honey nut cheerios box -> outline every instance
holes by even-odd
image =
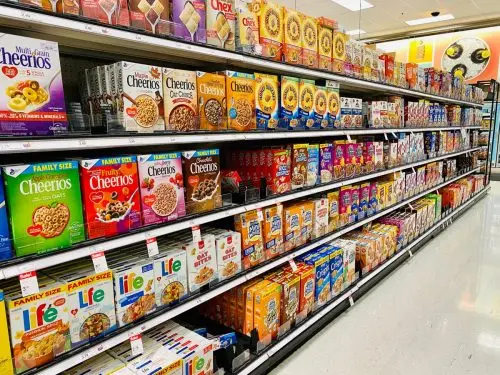
[[[227,121],[226,94],[226,81],[225,77],[219,74],[196,71],[197,81],[197,90],[200,126],[200,130],[210,130],[215,131],[227,129],[228,125]]]
[[[194,242],[191,240],[183,244],[182,249],[186,252],[187,260],[188,282],[189,292],[194,292],[198,290],[203,286],[218,279],[217,260],[215,240],[215,236],[212,234],[204,234],[200,241]]]
[[[334,20],[323,17],[319,17],[317,20],[318,24],[318,65],[319,69],[330,71],[332,70],[333,41],[333,32],[336,27],[336,23]]]
[[[284,249],[283,238],[283,207],[280,203],[274,206],[263,208],[264,220],[264,233],[265,259],[271,259],[283,253]]]
[[[260,0],[260,12],[259,23],[260,27],[259,31],[260,43],[262,46],[262,56],[269,58],[276,61],[281,61],[283,50],[283,32],[284,28],[283,21],[283,7],[276,3],[271,2],[267,0]]]
[[[302,24],[303,14],[294,9],[283,7],[284,17],[284,26],[283,61],[292,64],[302,64]]]
[[[235,50],[236,15],[235,10],[235,0],[212,0],[206,2],[206,24],[207,44],[230,50]]]
[[[241,241],[241,235],[239,232],[231,231],[226,231],[228,232],[220,233],[215,235],[215,240],[217,255],[217,266],[219,281],[224,280],[233,276],[242,271]]]
[[[279,127],[288,130],[292,130],[299,126],[299,78],[286,76],[281,76],[280,95],[280,114]]]
[[[241,248],[243,269],[248,269],[259,264],[265,260],[263,233],[263,225],[264,217],[261,209],[256,210],[252,210],[245,213],[234,215],[234,222],[235,230],[241,234]]]
[[[318,68],[318,31],[317,22],[316,18],[305,15],[303,15],[302,20],[302,65],[312,68]]]
[[[255,73],[255,90],[256,98],[255,96],[256,113],[257,129],[267,130],[268,129],[275,129],[278,127],[279,115],[279,98],[278,77],[274,75]]]
[[[14,247],[17,256],[49,252],[50,251],[64,249],[85,239],[80,187],[80,181],[78,173],[78,161],[62,161],[34,164],[16,165],[3,167],[7,208],[10,213],[10,221]]]
[[[91,239],[119,234],[141,226],[141,216],[140,197],[138,179],[137,160],[136,156],[119,156],[99,159],[80,160],[80,174],[87,232],[87,237]]]
[[[256,129],[256,120],[255,116],[256,110],[255,95],[255,78],[254,74],[244,73],[226,70],[220,73],[226,75],[226,95],[228,123],[228,129],[239,131],[247,131]]]
[[[344,65],[346,58],[346,49],[347,35],[339,31],[334,31],[333,36],[332,62],[332,68],[333,72],[340,73],[345,73]]]
[[[163,92],[164,98],[163,102],[164,106],[165,126],[166,130],[181,132],[187,132],[199,129],[198,107],[196,71],[192,71],[166,68],[162,68]]]
[[[153,262],[155,299],[157,307],[167,305],[183,300],[188,294],[187,261],[186,251],[179,248],[171,248],[155,257]]]
[[[314,80],[304,79],[300,79],[299,84],[299,129],[309,129],[313,128],[314,124],[314,117],[313,113],[316,88]]]
[[[327,91],[326,87],[316,85],[315,90],[313,110],[313,121],[312,129],[323,129],[330,128],[334,125],[329,121],[328,107],[327,109],[328,104]]]

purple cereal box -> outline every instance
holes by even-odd
[[[143,222],[145,225],[165,222],[174,220],[186,215],[184,196],[181,153],[176,152],[169,153],[142,155],[138,155],[138,167],[141,198],[141,207],[143,215]]]
[[[320,144],[320,183],[327,183],[332,181],[333,173],[333,148],[332,144]]]
[[[206,35],[206,6],[204,0],[172,0],[172,20],[174,24],[174,35],[190,42],[206,43],[207,40]]]

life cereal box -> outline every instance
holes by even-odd
[[[186,251],[181,249],[170,249],[164,253],[160,253],[153,261],[154,279],[155,301],[158,307],[175,303],[184,299],[188,294],[187,264]]]
[[[257,129],[267,130],[268,129],[275,129],[278,127],[279,115],[279,100],[278,77],[274,75],[255,73],[255,95]]]
[[[285,252],[289,251],[293,249],[299,245],[296,244],[300,243],[300,239],[302,224],[302,210],[300,204],[293,204],[295,205],[286,206],[284,210],[284,248]]]
[[[245,131],[256,129],[256,120],[255,115],[256,111],[255,96],[255,79],[254,74],[236,72],[227,70],[222,73],[226,75],[226,95],[227,105],[228,127],[230,130]]]
[[[206,23],[207,44],[230,50],[235,50],[236,13],[235,12],[235,0],[218,0],[206,2]]]
[[[330,71],[332,70],[333,38],[333,34],[336,24],[336,22],[330,19],[324,17],[320,17],[317,19],[318,23],[318,65],[319,69]]]
[[[269,207],[263,209],[264,218],[263,229],[264,227],[264,232],[265,260],[270,259],[275,257],[284,252],[283,235],[283,207],[280,203],[276,205]]]
[[[257,330],[259,335],[259,340],[263,340],[269,335],[273,338],[277,338],[278,329],[280,325],[280,308],[282,285],[272,282],[256,292],[254,296],[254,326]]]
[[[253,210],[242,214],[235,215],[234,220],[236,231],[240,232],[241,236],[241,247],[243,268],[247,269],[259,264],[265,260],[263,233],[262,227],[264,218],[261,210]]]
[[[137,156],[138,162],[139,179],[141,195],[141,203],[143,222],[145,224],[152,224],[165,222],[174,220],[185,215],[186,211],[185,206],[181,154],[177,152],[170,153],[142,155]]]
[[[107,158],[80,160],[80,167],[82,192],[87,230],[88,239],[111,236],[128,231],[141,226],[140,200],[137,165],[135,156],[119,156]]]
[[[210,130],[214,131],[227,129],[226,99],[226,82],[225,77],[219,74],[200,72],[202,71],[197,71],[197,90],[200,126],[200,130]]]
[[[6,200],[10,216],[10,221],[13,239],[13,243],[17,256],[42,253],[66,248],[85,239],[84,224],[82,210],[80,187],[80,180],[78,174],[78,163],[74,161],[62,161],[36,164],[16,165],[3,167],[3,173],[5,185]]]
[[[7,375],[14,375],[13,363],[10,344],[9,331],[7,320],[5,298],[4,293],[0,288],[0,373]]]
[[[56,42],[46,41],[19,36],[0,33],[1,51],[0,65],[2,73],[0,77],[0,86],[2,94],[0,96],[0,134],[32,136],[43,136],[66,132],[68,128],[59,56],[58,46]]]
[[[266,0],[262,0],[261,5],[259,23],[260,21],[260,43],[262,46],[262,56],[281,62],[283,49],[283,9],[281,5]]]
[[[280,111],[280,128],[292,130],[299,126],[299,79],[295,77],[283,76],[282,75],[281,80]]]
[[[302,20],[302,64],[308,67],[313,68],[318,68],[318,39],[317,20],[313,17],[303,15]]]
[[[215,240],[217,255],[217,268],[219,281],[221,281],[231,277],[240,272],[242,269],[241,258],[242,260],[241,251],[241,234],[238,232],[230,231],[215,235]]]
[[[284,7],[284,30],[283,59],[285,62],[293,64],[302,64],[302,21],[303,15],[296,10]]]

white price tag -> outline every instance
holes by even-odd
[[[157,241],[155,237],[154,237],[146,239],[146,242],[148,254],[149,257],[152,257],[159,254],[159,250]]]
[[[94,265],[95,272],[98,273],[108,270],[108,267],[106,259],[105,254],[104,252],[97,252],[92,254],[91,253],[91,257]]]
[[[261,208],[258,208],[257,211],[258,220],[261,221],[263,221],[264,220],[262,210]]]
[[[30,272],[26,272],[19,275],[19,279],[21,288],[22,296],[25,297],[30,295],[39,293],[39,287],[37,279],[36,271],[28,271]]]
[[[197,225],[191,227],[192,231],[193,242],[196,243],[200,242],[201,240],[201,231],[199,226]]]
[[[350,134],[346,134],[348,142],[349,141],[350,142],[351,141],[351,137]]]
[[[289,263],[291,268],[294,273],[297,272],[298,268],[294,260],[292,259],[293,260],[289,260]]]
[[[349,302],[351,307],[354,305],[354,301],[352,295],[350,295],[349,298]]]
[[[388,137],[387,133],[384,133],[384,137],[386,141],[388,141]]]
[[[141,334],[138,334],[130,336],[131,352],[132,356],[134,356],[142,354],[144,350],[143,347],[142,337]]]
[[[410,256],[411,259],[413,256],[413,254],[411,250],[408,250],[408,252]]]

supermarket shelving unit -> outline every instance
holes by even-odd
[[[400,95],[415,98],[423,98],[438,102],[480,108],[480,104],[463,101],[301,67],[271,61],[257,57],[150,35],[136,30],[108,26],[70,16],[56,15],[11,3],[0,3],[0,30],[59,42],[64,52],[93,57],[103,55],[152,60],[189,63],[196,66],[218,64],[225,67],[258,70],[315,79],[329,79],[339,81],[343,90]],[[411,129],[343,129],[323,131],[265,132],[234,133],[230,132],[177,134],[97,136],[92,135],[43,138],[0,138],[0,157],[17,154],[114,148],[125,148],[266,140],[278,140],[326,137],[347,137],[363,134],[383,134],[387,137],[390,133],[455,130],[464,129],[463,127],[434,127]],[[15,277],[25,272],[42,269],[89,256],[95,252],[112,250],[160,236],[248,211],[338,188],[343,185],[356,183],[478,150],[473,148],[341,181],[295,191],[253,203],[227,206],[205,214],[187,217],[168,224],[145,227],[117,237],[86,242],[66,251],[31,257],[20,258],[0,263],[0,279]],[[25,372],[51,375],[59,373],[129,339],[129,337],[157,326],[228,290],[289,261],[302,254],[379,218],[463,177],[479,171],[475,168],[407,199],[361,221],[318,239],[292,251],[244,272],[197,295],[192,296],[176,306],[162,309],[87,345],[59,356],[56,360],[42,367]],[[487,187],[462,206],[445,216],[426,232],[405,248],[303,322],[277,342],[258,355],[248,354],[247,361],[235,372],[239,374],[263,373],[315,333],[386,275],[411,256],[413,251],[442,230],[450,221],[464,212],[487,193]]]

